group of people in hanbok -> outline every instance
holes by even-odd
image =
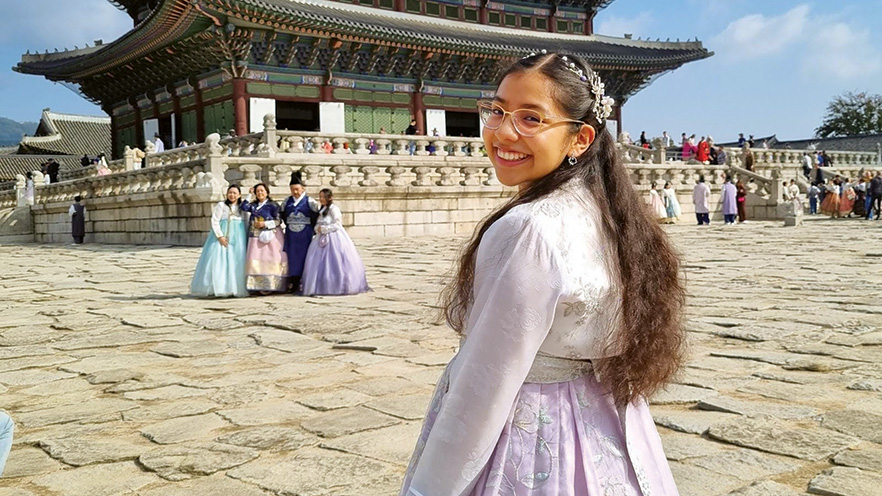
[[[658,182],[651,182],[651,188],[649,194],[649,205],[654,218],[661,223],[676,223],[679,219],[681,215],[681,207],[676,195],[676,192],[670,182],[665,182],[664,187],[658,190]]]
[[[334,202],[331,189],[321,189],[318,202],[306,195],[300,172],[293,172],[290,183],[290,196],[280,205],[269,196],[269,187],[263,182],[252,187],[253,199],[245,200],[238,185],[229,186],[225,199],[214,207],[210,230],[191,283],[191,295],[207,297],[247,296],[252,293],[267,294],[290,292],[305,295],[346,295],[369,291],[364,266],[353,242],[343,227],[341,211]]]
[[[854,217],[868,219],[873,218],[874,204],[881,202],[877,199],[882,197],[882,175],[877,173],[875,177],[869,172],[865,172],[857,181],[853,181],[849,178],[843,178],[837,175],[832,180],[813,183],[810,192],[810,213],[815,214],[817,210],[817,205],[820,201],[820,213],[829,215],[833,218],[842,217]],[[876,218],[878,219],[880,215],[878,206],[876,206]]]

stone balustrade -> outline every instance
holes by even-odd
[[[313,132],[285,131],[276,131],[277,139],[276,145],[279,153],[298,154],[373,155],[425,156],[444,157],[486,157],[483,140],[479,138],[418,136],[381,134],[358,134],[354,133],[336,134]],[[332,146],[330,153],[322,146],[327,142]],[[413,144],[413,153],[411,153],[411,144]]]
[[[16,189],[8,189],[6,190],[0,191],[0,210],[18,207],[18,203],[17,198],[18,198]]]

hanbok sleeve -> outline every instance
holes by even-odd
[[[72,205],[71,205],[68,212],[70,217],[72,217],[75,215],[76,211],[74,206]]]
[[[311,197],[307,197],[308,199],[308,204],[310,208],[313,212],[318,212],[320,211],[322,207],[320,203]]]
[[[330,219],[330,223],[321,226],[321,234],[327,233],[334,232],[342,228],[342,213],[336,205],[331,205],[328,210],[328,215]]]
[[[494,224],[485,234],[477,254],[473,301],[466,328],[466,339],[449,370],[449,387],[417,464],[412,468],[413,476],[402,493],[412,496],[449,496],[469,494],[478,476],[489,460],[537,353],[552,325],[555,309],[561,297],[561,267],[553,245],[528,216],[510,213]]]
[[[224,234],[221,228],[220,223],[224,216],[224,209],[226,206],[223,202],[219,202],[221,203],[216,204],[213,210],[211,218],[211,224],[212,230],[214,234],[218,239],[224,236]]]

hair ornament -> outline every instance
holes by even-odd
[[[605,86],[601,79],[597,73],[593,73],[589,76],[580,68],[576,66],[575,62],[570,61],[566,55],[562,55],[561,59],[564,63],[565,68],[579,77],[580,81],[587,83],[590,87],[590,90],[594,97],[593,111],[595,115],[600,122],[604,122],[611,114],[615,103],[614,99],[605,95]],[[538,52],[532,52],[524,58],[548,54],[547,50],[543,49]]]

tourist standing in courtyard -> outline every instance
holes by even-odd
[[[737,214],[739,223],[744,223],[748,221],[746,214],[746,202],[747,190],[743,182],[739,179],[736,184],[736,192]]]
[[[519,60],[503,76],[492,101],[479,103],[485,147],[501,184],[518,188],[518,194],[483,222],[461,256],[458,271],[445,294],[443,306],[449,325],[462,335],[461,348],[441,376],[400,492],[407,496],[492,495],[525,495],[678,494],[645,398],[664,386],[681,364],[684,335],[681,324],[685,293],[678,272],[678,258],[661,229],[640,202],[605,124],[613,104],[598,76],[577,56],[544,53]]]
[[[842,181],[841,190],[840,206],[839,210],[840,216],[851,217],[852,212],[856,198],[850,178],[846,178]]]
[[[732,178],[729,174],[725,174],[725,181],[722,187],[721,195],[722,203],[722,210],[724,218],[724,224],[730,225],[735,223],[737,212],[737,190],[735,186],[732,182]]]
[[[230,185],[227,190],[225,200],[217,203],[213,209],[211,219],[211,229],[205,242],[190,285],[190,295],[204,297],[227,297],[231,296],[242,297],[247,296],[245,264],[247,245],[247,233],[240,189],[237,185]]]
[[[879,220],[880,216],[882,216],[882,171],[877,171],[875,176],[870,183],[869,189],[871,197],[870,208],[867,209],[867,219],[871,219],[874,211],[876,220]]]
[[[342,213],[334,203],[332,190],[326,188],[319,192],[321,207],[315,229],[315,236],[309,246],[303,269],[302,295],[344,295],[361,293],[369,290],[366,278],[364,265],[354,244],[342,224]]]
[[[676,195],[676,192],[670,182],[666,182],[663,189],[662,194],[666,210],[667,218],[669,223],[676,223],[679,219],[681,215],[681,207]]]
[[[698,180],[693,190],[693,198],[694,210],[698,224],[699,225],[710,225],[709,208],[710,189],[706,183],[703,175],[700,175]]]
[[[648,204],[653,216],[657,222],[665,222],[668,216],[664,202],[658,189],[657,183],[653,181],[650,187]]]
[[[82,197],[78,195],[74,197],[74,203],[69,208],[68,212],[71,219],[72,229],[71,233],[74,240],[74,244],[83,244],[85,233],[85,215],[86,211],[85,206],[81,204]]]
[[[306,258],[314,233],[313,225],[316,220],[316,213],[321,207],[314,199],[307,196],[302,183],[302,175],[300,170],[292,173],[289,185],[291,194],[284,203],[282,216],[285,220],[285,251],[287,255],[288,274],[290,290],[295,293],[300,291],[301,279]]]
[[[288,265],[287,256],[284,251],[284,236],[280,218],[281,208],[269,197],[269,188],[265,183],[259,183],[253,187],[254,201],[242,203],[241,209],[251,214],[250,218],[246,259],[246,286],[248,290],[265,294],[276,292],[283,292],[287,291]]]
[[[817,183],[812,183],[809,189],[808,194],[809,203],[810,215],[815,215],[818,211],[818,205],[820,193],[820,189]]]

